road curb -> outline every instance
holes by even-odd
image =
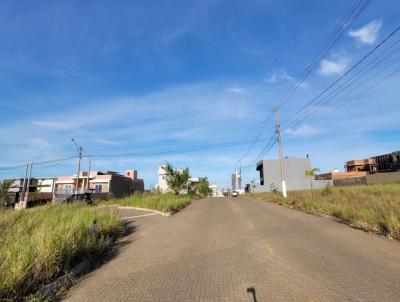
[[[265,199],[260,198],[256,197],[262,201],[266,201],[272,204],[299,211],[304,213],[310,215],[327,219],[340,224],[346,225],[351,228],[362,231],[366,233],[376,235],[380,237],[384,237],[387,239],[391,240],[395,240],[397,239],[390,236],[390,235],[371,230],[364,228],[361,224],[357,222],[339,218],[334,216],[319,212],[315,213],[308,212],[304,209],[296,206],[276,203]]]
[[[76,265],[68,272],[62,276],[50,283],[41,287],[33,296],[41,301],[53,301],[60,292],[61,290],[65,291],[71,287],[76,283],[78,278],[82,276],[90,270],[94,265],[91,259],[85,259]],[[115,238],[108,238],[104,250],[100,253],[103,253],[109,249],[110,249],[114,242],[115,242]]]
[[[114,204],[112,205],[106,205],[98,206],[98,208],[115,207],[119,208],[120,209],[128,209],[145,211],[159,214],[163,216],[170,216],[174,214],[175,213],[174,211],[170,212],[164,212],[157,210],[145,208],[140,207],[126,206],[122,206]]]

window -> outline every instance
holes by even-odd
[[[101,193],[102,191],[102,185],[100,184],[96,184],[95,187],[95,193]]]
[[[64,191],[67,192],[72,192],[72,185],[70,184],[65,184],[64,187]]]

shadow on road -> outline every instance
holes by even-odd
[[[256,291],[254,287],[250,287],[248,288],[247,289],[247,293],[250,293],[252,295],[253,301],[253,302],[257,302],[256,293]]]

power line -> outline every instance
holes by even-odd
[[[324,117],[330,114],[340,108],[359,98],[362,95],[381,84],[382,83],[400,72],[400,68],[398,68],[387,75],[383,78],[369,86],[356,95],[344,102],[333,108],[327,112],[312,121],[315,122],[320,120]]]
[[[289,120],[299,114],[321,97],[323,95],[326,93],[333,87],[337,84],[345,77],[355,69],[361,64],[371,55],[376,51],[400,30],[400,26],[399,26],[388,35],[377,45],[365,55],[356,63],[342,75],[316,96],[304,105],[298,110],[294,113],[289,116],[282,124],[286,124]]]
[[[294,87],[282,101],[276,106],[278,109],[286,103],[298,88],[302,85],[305,80],[312,72],[313,66],[317,65],[326,54],[331,50],[359,16],[365,9],[369,4],[372,0],[360,0],[355,4],[354,3],[348,14],[336,30],[331,36],[329,40],[319,53],[313,58],[301,75],[299,79]]]
[[[355,74],[345,82],[328,95],[326,99],[322,99],[317,102],[312,106],[303,111],[302,115],[301,115],[294,120],[289,123],[286,127],[291,128],[295,127],[300,124],[320,108],[328,103],[353,85],[371,74],[373,75],[366,79],[360,84],[366,86],[375,78],[387,70],[394,66],[399,62],[400,58],[395,58],[395,60],[390,61],[386,66],[381,64],[391,58],[390,56],[382,57],[384,53],[385,54],[394,46],[400,41],[400,38],[388,48],[383,53],[361,69]],[[398,53],[398,49],[394,49],[396,55]],[[365,71],[367,71],[364,74],[360,74]],[[377,67],[381,67],[378,71]]]
[[[313,58],[310,63],[301,74],[295,85],[289,92],[283,100],[275,107],[278,109],[286,103],[292,96],[299,87],[303,84],[306,79],[312,72],[313,66],[317,65],[322,59],[336,44],[344,34],[365,9],[369,4],[372,0],[358,0],[353,4],[341,23],[331,35],[327,42],[317,54]],[[247,157],[255,146],[258,141],[257,139],[237,162],[240,162]],[[271,117],[273,112],[270,112],[265,121],[264,122],[265,125]],[[264,129],[260,129],[258,136],[259,136],[263,133]]]

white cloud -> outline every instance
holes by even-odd
[[[280,68],[274,72],[269,78],[264,81],[267,83],[275,83],[279,81],[290,81],[294,80],[294,78],[288,74],[284,68]]]
[[[318,71],[319,74],[324,76],[341,75],[347,70],[350,60],[344,51],[340,52],[332,55],[332,58],[329,60],[322,60],[320,65],[320,69]]]
[[[376,40],[380,29],[382,25],[381,21],[374,20],[369,23],[363,27],[359,29],[350,31],[348,33],[351,37],[355,38],[358,41],[364,44],[371,44],[375,43]]]
[[[322,132],[321,130],[313,127],[307,124],[303,124],[303,125],[296,129],[294,129],[290,128],[285,130],[285,134],[286,134],[289,136],[294,136],[301,137],[310,136],[318,134]]]
[[[245,90],[242,88],[238,87],[234,86],[236,87],[230,87],[226,89],[227,92],[238,93],[245,93]]]

